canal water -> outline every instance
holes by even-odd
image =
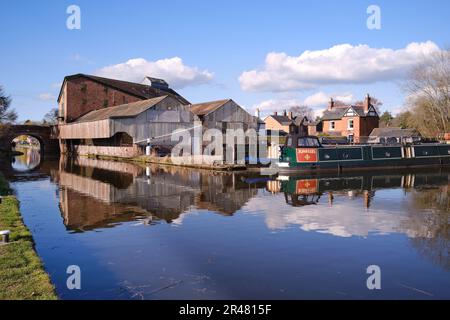
[[[450,201],[449,172],[439,170],[340,175],[267,178],[250,174],[222,174],[175,167],[141,166],[134,164],[87,159],[42,160],[31,151],[16,159],[12,164],[3,164],[3,171],[10,181],[20,202],[25,223],[31,230],[36,243],[36,248],[62,299],[418,299],[450,299]],[[81,289],[69,290],[67,267],[77,265],[81,272]],[[380,289],[369,290],[367,268],[374,265],[380,268]]]

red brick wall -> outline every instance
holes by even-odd
[[[361,119],[361,125],[360,136],[364,136],[365,137],[370,135],[374,128],[378,128],[379,126],[379,118],[377,117],[366,117]]]
[[[369,136],[373,129],[379,127],[379,118],[375,117],[345,117],[340,120],[335,120],[335,130],[333,131],[329,130],[331,121],[323,121],[323,132],[327,133],[331,135],[338,135],[347,136],[353,133],[354,137],[365,137]],[[348,120],[353,118],[354,122],[353,127],[355,128],[352,130],[348,130]]]
[[[60,102],[60,109],[65,102],[65,110],[64,114],[66,122],[71,122],[83,115],[94,110],[142,100],[142,99],[133,96],[111,88],[108,88],[103,85],[86,78],[79,78],[67,81],[63,93],[64,95]]]

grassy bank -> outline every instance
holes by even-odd
[[[47,273],[45,271],[40,259],[34,249],[34,243],[30,232],[23,223],[19,210],[19,201],[13,196],[5,196],[0,207],[0,230],[10,230],[10,244],[0,244],[0,299],[4,300],[43,299],[49,299],[53,300],[57,298],[54,288]],[[3,195],[8,193],[8,184],[0,172],[0,191]]]

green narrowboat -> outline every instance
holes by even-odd
[[[280,172],[300,172],[323,171],[335,171],[384,169],[405,168],[413,168],[435,166],[450,166],[450,145],[437,143],[431,144],[408,144],[386,145],[378,144],[356,145],[322,145],[317,137],[313,136],[288,135],[285,144],[281,149],[281,153],[279,161],[277,165]]]

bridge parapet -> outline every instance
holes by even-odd
[[[3,125],[0,130],[0,150],[6,151],[10,151],[12,146],[12,140],[21,135],[25,135],[30,136],[36,138],[39,142],[41,146],[41,154],[46,155],[59,155],[59,144],[58,139],[57,132],[54,131],[55,126],[43,125]]]

